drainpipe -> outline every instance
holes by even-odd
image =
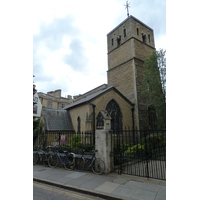
[[[133,129],[135,129],[134,124],[134,105],[135,107],[134,103],[131,110],[132,110],[132,123]]]
[[[93,144],[95,144],[95,109],[96,105],[91,103],[89,104],[92,105],[93,109]]]

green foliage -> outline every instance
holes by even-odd
[[[128,143],[123,143],[125,144],[116,145],[114,148],[114,152],[115,156],[117,154],[119,154],[127,150],[128,148],[129,146],[130,148],[130,144]]]
[[[126,151],[126,155],[134,155],[144,153],[144,145],[138,144],[136,145],[135,145],[131,147],[129,147]]]
[[[83,153],[82,152],[82,149],[85,149],[85,152],[93,152],[91,151],[95,149],[95,145],[93,144],[88,144],[82,143],[81,138],[82,137],[78,134],[76,135],[75,133],[70,139],[70,144],[68,145],[62,145],[62,150],[67,150],[69,152],[73,152],[79,154]]]
[[[67,150],[68,152],[72,152],[71,151],[75,153],[81,154],[82,153],[82,149],[85,149],[85,152],[93,152],[91,151],[95,149],[95,146],[91,144],[84,144],[78,143],[77,146],[75,140],[74,142],[74,146],[62,145],[62,150]]]
[[[71,147],[76,148],[80,146],[81,142],[81,136],[79,135],[73,135],[71,138]]]
[[[166,102],[165,98],[166,94],[166,60],[165,55],[166,51],[161,49],[162,50],[157,51],[153,51],[151,55],[148,57],[144,63],[144,71],[143,82],[142,84],[144,89],[141,93],[146,97],[148,106],[153,105],[157,108],[156,109],[157,117],[162,118],[164,123],[166,120]]]
[[[162,89],[166,100],[166,60],[165,53],[166,55],[166,50],[160,49],[160,50],[156,52],[157,56],[158,67],[160,72],[160,76],[162,87]]]
[[[151,135],[151,136],[146,138],[147,147],[151,149],[159,148],[160,147],[164,147],[166,145],[166,141],[165,136],[164,138],[162,134],[158,134],[156,135]],[[145,139],[144,137],[141,141],[142,144],[145,144]]]
[[[36,121],[33,117],[33,131],[34,131],[39,129],[40,119],[36,119]]]
[[[151,154],[152,152],[152,150],[157,149],[164,147],[166,147],[166,138],[165,136],[161,134],[156,134],[158,135],[152,135],[145,138],[145,137],[142,138],[140,142],[140,143],[137,144],[129,147],[128,148],[126,151],[126,155],[134,155],[143,153]]]
[[[91,144],[81,144],[80,143],[79,148],[82,152],[82,149],[85,149],[85,152],[92,152],[92,150],[95,150],[95,145]]]
[[[62,150],[67,150],[69,153],[71,151],[71,147],[67,145],[62,145]]]

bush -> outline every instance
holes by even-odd
[[[95,149],[95,145],[93,144],[85,144],[83,143],[82,145],[81,139],[81,135],[76,135],[74,134],[70,139],[70,145],[62,145],[62,149],[65,150],[70,151],[68,152],[72,151],[76,153],[82,153],[82,149],[85,149],[85,152],[90,152]]]
[[[145,148],[144,150],[144,145],[138,144],[131,147],[127,147],[129,148],[126,150],[126,155],[133,155],[145,153],[144,152]]]
[[[71,146],[72,148],[76,148],[80,146],[81,142],[81,136],[79,135],[73,135],[71,138]]]

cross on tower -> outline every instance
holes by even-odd
[[[127,15],[129,18],[129,12],[128,8],[130,7],[130,2],[129,4],[127,0],[126,3],[126,5],[124,5],[126,10],[127,7]]]

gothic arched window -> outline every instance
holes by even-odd
[[[113,99],[107,104],[106,109],[111,117],[111,130],[115,131],[114,130],[118,131],[122,129],[122,116],[120,108],[117,102]]]

